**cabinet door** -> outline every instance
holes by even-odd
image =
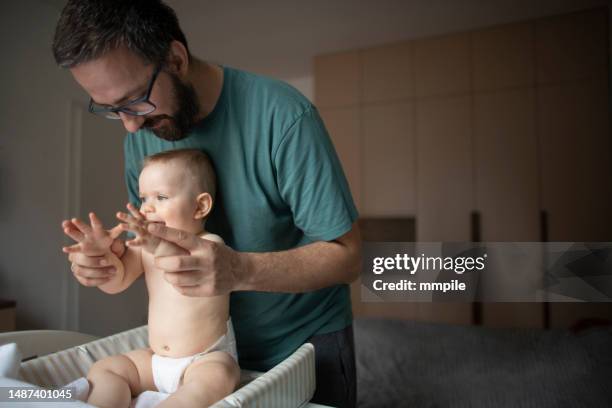
[[[599,81],[581,81],[543,87],[539,90],[538,121],[540,127],[542,158],[542,187],[543,207],[548,213],[549,241],[587,242],[591,241],[612,242],[612,185],[611,181],[612,153],[609,122],[608,83]],[[612,319],[612,309],[609,304],[550,303],[550,323],[552,327],[569,327],[584,319],[603,318]]]
[[[542,192],[543,208],[548,212],[549,228],[549,241],[599,241],[606,242],[612,240],[612,213],[610,209],[612,202],[612,185],[611,181],[612,153],[608,108],[608,82],[590,81],[580,81],[538,88],[538,120],[542,157]]]
[[[472,142],[471,137],[470,114],[471,100],[469,96],[421,99],[417,103],[417,240],[422,242],[433,241],[470,241],[470,213],[474,207],[473,197]],[[458,324],[469,324],[472,320],[472,304],[418,303],[419,318],[423,320],[446,322]]]
[[[415,65],[415,91],[417,97],[439,96],[459,94],[464,94],[470,92],[470,61],[469,34],[465,33],[456,34],[415,41],[414,47]]]
[[[506,25],[477,31],[472,34],[473,87],[475,92],[490,91],[497,91],[505,89],[520,87],[533,87],[535,82],[534,35],[534,22],[523,23]]]
[[[538,80],[543,83],[558,81],[584,80],[576,83],[554,84],[541,90],[539,117],[542,135],[544,207],[549,215],[549,236],[551,241],[610,241],[612,229],[609,210],[612,205],[610,187],[610,141],[608,91],[607,13],[605,9],[549,19],[538,25],[537,35],[540,58]],[[586,319],[612,319],[612,312],[609,304],[585,303],[551,303],[550,308],[550,323],[552,327],[568,327]]]
[[[475,110],[476,194],[477,208],[481,214],[482,227],[481,232],[482,241],[539,241],[539,196],[537,150],[537,141],[535,131],[535,93],[533,87],[514,90],[475,95]]]
[[[470,123],[471,111],[471,100],[469,96],[424,99],[417,101],[417,240],[422,242],[431,241],[470,241],[470,214],[474,207],[474,189],[472,163],[472,131]]]
[[[481,238],[484,242],[507,241],[540,241],[539,222],[539,178],[537,156],[537,141],[535,131],[535,88],[520,88],[512,90],[476,94],[474,108],[476,169],[475,173],[477,208],[481,215]],[[543,327],[544,307],[542,303],[520,303],[482,303],[482,325],[493,327]],[[511,286],[533,281],[534,277],[539,280],[543,279],[541,269],[516,271],[503,269],[503,264],[494,276],[483,274],[482,280],[496,280],[490,284],[501,285],[510,290]]]
[[[609,53],[608,8],[602,7],[594,10],[552,17],[537,21],[535,28],[537,79],[538,84],[557,84],[563,82],[589,79],[602,81],[608,79],[609,65],[608,67]]]
[[[363,159],[363,172],[364,190],[368,193],[363,196],[363,216],[413,216],[416,212],[416,169],[414,103],[398,103],[394,104],[364,107],[363,112],[364,140]]]
[[[363,103],[386,103],[411,99],[415,93],[413,42],[408,41],[399,43],[366,49],[362,52],[363,68]]]
[[[361,211],[363,207],[362,200],[362,183],[363,175],[362,140],[360,110],[357,106],[347,108],[325,108],[320,110],[321,115],[340,160],[345,174],[349,183],[354,202],[359,210]]]
[[[315,88],[315,99],[318,108],[355,106],[360,103],[361,95],[361,65],[360,54],[357,50],[335,54],[318,56],[314,60]]]

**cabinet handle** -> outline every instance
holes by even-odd
[[[541,242],[548,242],[549,239],[548,234],[548,212],[545,210],[540,210],[540,238]]]
[[[473,210],[470,215],[471,232],[470,233],[472,242],[481,242],[481,217],[479,211]],[[483,307],[482,302],[476,301],[472,305],[472,323],[477,326],[481,326],[483,322]]]
[[[474,242],[481,242],[481,219],[480,212],[478,211],[472,211],[471,214],[471,241]]]
[[[549,242],[548,219],[548,212],[545,210],[540,210],[540,238],[541,242]],[[542,313],[543,311],[543,325],[544,329],[550,329],[551,312],[550,311],[550,303],[546,300],[543,304]],[[547,268],[547,254],[543,252],[543,271],[545,275]],[[544,275],[542,279],[547,279]]]

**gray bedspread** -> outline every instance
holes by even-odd
[[[492,329],[417,322],[370,319],[358,319],[354,322],[358,384],[358,404],[360,408],[385,407],[612,407],[612,328],[606,327],[593,328],[577,333],[562,330]]]

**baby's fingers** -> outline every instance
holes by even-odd
[[[72,226],[73,224],[69,222],[64,222],[63,225],[63,232],[68,236],[75,241],[80,242],[84,240],[85,238],[84,234]]]
[[[135,225],[143,225],[145,220],[141,220],[130,215],[126,213],[120,212],[119,211],[116,215],[118,219],[124,222],[125,223]]]
[[[122,224],[118,224],[118,225],[114,227],[110,230],[109,231],[110,236],[113,240],[120,236],[124,230],[122,226]]]
[[[141,226],[137,224],[131,223],[123,223],[118,225],[122,226],[121,227],[122,232],[123,231],[127,231],[132,232],[138,235],[143,235],[147,233],[147,232],[144,226]]]
[[[94,231],[102,231],[103,229],[103,225],[100,219],[92,212],[89,213],[90,224]]]
[[[145,219],[145,217],[143,215],[133,204],[129,203],[126,206],[128,210],[129,210],[133,217],[137,218],[136,219],[144,221]]]
[[[85,235],[91,235],[92,231],[91,227],[82,221],[76,218],[71,219],[72,223],[79,231]]]

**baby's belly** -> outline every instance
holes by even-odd
[[[169,357],[186,357],[204,351],[213,344],[221,336],[227,331],[227,321],[229,317],[229,297],[225,296],[206,298],[199,298],[187,297],[182,295],[169,286],[174,293],[170,293],[166,290],[161,290],[166,293],[150,293],[149,308],[149,342],[152,349],[156,354]]]

